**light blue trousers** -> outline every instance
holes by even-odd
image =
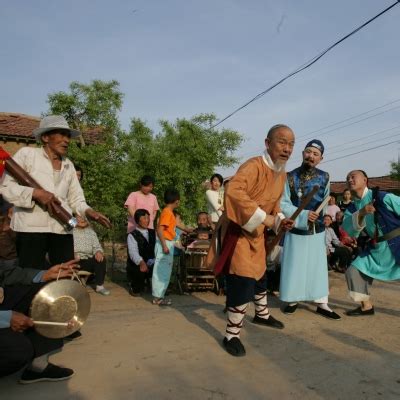
[[[157,239],[155,247],[155,263],[153,268],[152,281],[152,293],[154,297],[159,298],[163,298],[168,287],[170,280],[173,263],[174,245],[174,241],[166,240],[166,244],[169,250],[169,254],[164,254],[162,248],[161,242]]]

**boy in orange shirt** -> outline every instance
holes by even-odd
[[[180,205],[180,197],[179,192],[175,189],[166,189],[164,196],[165,206],[161,213],[157,229],[157,238],[155,248],[155,263],[153,268],[152,283],[153,304],[158,305],[171,305],[171,300],[163,298],[167,289],[170,281],[173,262],[174,248],[174,240],[176,235],[175,226],[186,232],[190,232],[191,229],[176,223],[176,218],[173,212]]]

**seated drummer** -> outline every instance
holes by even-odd
[[[206,240],[211,239],[213,231],[210,217],[208,213],[204,211],[202,211],[197,214],[197,227],[195,231],[195,233],[199,234],[199,232],[203,239],[201,239],[197,237],[198,240]],[[205,238],[205,232],[209,233],[207,238]]]
[[[0,269],[0,377],[12,374],[27,365],[20,379],[20,383],[27,384],[42,381],[59,381],[69,379],[75,372],[71,369],[57,366],[48,362],[48,358],[50,353],[63,347],[63,339],[53,339],[42,336],[33,329],[34,321],[27,316],[33,299],[37,292],[43,287],[43,283],[59,278],[71,277],[73,270],[78,267],[77,262],[80,260],[72,260],[66,263],[54,266],[47,270],[43,270],[27,268],[21,268],[15,265],[2,265]]]

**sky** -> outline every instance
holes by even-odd
[[[124,104],[119,116],[123,128],[128,129],[132,118],[141,118],[156,132],[160,130],[158,120],[163,119],[189,118],[199,113],[213,113],[222,118],[360,25],[396,1],[394,0],[197,0],[112,0],[58,0],[0,0],[0,111],[39,115],[48,109],[46,100],[49,93],[67,90],[72,81],[87,83],[94,79],[117,80],[124,95]],[[219,127],[237,130],[246,138],[236,154],[242,162],[263,152],[266,133],[273,124],[284,123],[293,128],[297,138],[294,152],[286,168],[290,170],[300,165],[302,151],[308,140],[319,139],[325,144],[325,155],[320,167],[330,173],[332,180],[343,180],[350,169],[364,169],[370,177],[389,174],[391,161],[398,161],[400,149],[400,56],[398,41],[400,34],[400,4],[345,41],[308,69],[291,78],[223,123]],[[217,170],[226,176],[235,173],[236,167]]]

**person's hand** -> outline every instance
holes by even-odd
[[[313,223],[314,222],[318,219],[319,215],[319,214],[313,211],[309,211],[308,217],[308,221]]]
[[[148,272],[148,267],[146,263],[145,263],[143,259],[142,261],[140,261],[139,267],[141,272],[146,273],[144,272]]]
[[[162,249],[163,247],[163,253],[165,254],[169,254],[169,250],[167,246],[165,245],[163,245]]]
[[[287,231],[291,230],[294,227],[295,221],[289,218],[286,218],[282,220],[280,226],[283,231]]]
[[[218,211],[224,212],[224,207],[223,206],[219,208]]]
[[[54,215],[54,206],[52,205],[56,204],[61,205],[61,203],[54,194],[43,189],[34,189],[32,194],[32,198],[41,205],[48,211],[50,215]]]
[[[12,311],[11,319],[10,324],[10,328],[15,332],[22,332],[31,327],[34,325],[32,319],[26,316],[25,315],[15,311]]]
[[[79,264],[78,266],[79,259],[74,259],[64,263],[63,263],[53,266],[50,268],[43,274],[42,279],[45,282],[59,278],[64,278],[71,277],[76,269],[79,269]]]
[[[110,221],[106,216],[101,213],[89,208],[90,209],[87,209],[85,213],[88,218],[106,227],[107,228],[111,228],[112,226],[111,222]]]
[[[366,205],[359,211],[359,216],[362,217],[366,216],[368,214],[373,214],[375,211],[375,207],[371,204],[373,203],[370,203]]]
[[[102,262],[104,259],[104,255],[101,251],[97,251],[95,254],[95,258],[97,262]]]
[[[268,228],[272,228],[274,226],[275,222],[275,217],[271,215],[266,215],[266,216],[263,222],[261,223],[264,225]]]

